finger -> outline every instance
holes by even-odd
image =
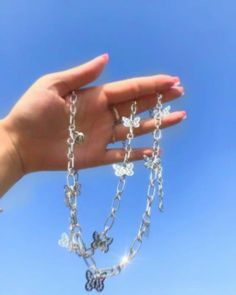
[[[58,90],[59,95],[64,96],[71,92],[72,90],[77,89],[95,80],[101,73],[109,59],[108,54],[104,54],[104,55],[99,56],[79,66],[63,71],[54,73],[55,80],[57,81],[56,89]]]
[[[102,164],[108,164],[120,162],[124,160],[125,153],[124,149],[107,149],[105,153],[105,155],[103,159],[104,163]],[[148,156],[152,154],[152,149],[150,148],[136,148],[138,149],[133,149],[131,153],[130,158],[131,161],[142,160],[144,155],[146,155]]]
[[[135,97],[141,97],[141,96],[153,93],[161,92],[168,89],[174,85],[174,84],[179,82],[179,78],[166,75],[155,75],[153,76],[133,78],[121,81],[114,82],[106,84],[103,87],[104,92],[108,100],[108,104],[116,104],[124,102],[128,100],[132,100]]]
[[[155,94],[151,94],[143,96],[136,98],[134,98],[133,101],[137,100],[137,113],[141,113],[155,106],[157,102],[157,95]],[[178,87],[172,87],[167,90],[163,92],[163,99],[162,101],[163,103],[174,99],[183,95],[184,91],[184,88],[180,86],[176,86]],[[127,102],[121,103],[115,106],[115,108],[118,112],[117,116],[121,117],[124,116],[128,117],[130,114],[130,112],[132,101]]]
[[[160,127],[162,128],[166,128],[174,125],[179,123],[186,118],[186,112],[184,111],[177,111],[179,112],[174,112],[170,114],[163,117],[162,122]],[[134,128],[134,136],[139,136],[151,132],[155,129],[155,120],[153,119],[145,119],[140,122],[140,127],[136,128]],[[110,143],[114,141],[114,137],[116,141],[118,141],[126,139],[127,133],[129,132],[129,128],[126,127],[121,124],[119,124],[114,127],[114,135],[112,135],[112,137],[110,141]]]

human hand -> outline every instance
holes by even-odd
[[[112,142],[114,115],[110,107],[115,106],[121,116],[129,117],[131,101],[137,100],[137,113],[148,110],[156,104],[156,93],[163,93],[163,103],[183,95],[184,87],[176,85],[180,78],[167,75],[156,75],[129,79],[86,88],[80,88],[96,79],[101,73],[108,60],[108,55],[102,55],[80,66],[67,70],[46,75],[38,79],[25,93],[2,121],[2,125],[6,131],[14,147],[21,166],[23,175],[31,172],[43,170],[67,170],[67,146],[69,115],[69,94],[76,88],[78,95],[76,122],[77,129],[85,134],[85,141],[80,145],[75,145],[75,168],[79,169],[123,161],[124,149],[108,149],[107,145]],[[170,126],[182,121],[187,115],[184,111],[178,111],[165,116],[162,121],[162,128]],[[151,132],[155,126],[153,119],[141,120],[140,127],[134,130],[136,136]],[[131,156],[132,161],[142,159],[144,154],[151,154],[151,147],[133,149]],[[126,139],[127,129],[121,124],[116,126],[116,140]]]

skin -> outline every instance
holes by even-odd
[[[156,103],[156,93],[163,93],[163,102],[170,101],[183,95],[185,89],[180,85],[180,78],[167,75],[157,75],[133,78],[91,87],[85,86],[90,82],[94,81],[102,72],[109,59],[107,53],[77,67],[67,70],[46,75],[38,79],[24,94],[17,102],[6,117],[0,121],[0,134],[2,143],[0,149],[0,161],[1,165],[0,180],[0,197],[17,181],[27,174],[38,171],[53,170],[67,170],[67,148],[69,109],[69,96],[72,90],[76,89],[78,95],[76,121],[76,129],[85,133],[85,141],[80,145],[75,145],[75,168],[81,169],[123,161],[124,153],[122,149],[107,148],[108,143],[112,143],[113,131],[117,141],[125,139],[128,130],[121,124],[116,125],[114,130],[113,125],[115,117],[111,107],[115,106],[121,116],[130,116],[130,106],[133,100],[137,100],[137,114],[152,108]],[[182,121],[186,116],[186,111],[178,111],[170,114],[163,119],[161,128],[172,126]],[[141,126],[135,130],[135,137],[151,132],[154,128],[154,120],[150,119],[141,120]],[[144,154],[150,155],[152,151],[150,147],[134,149],[130,158],[135,161],[142,159]]]

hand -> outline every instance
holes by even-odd
[[[85,134],[85,141],[80,145],[75,144],[75,167],[79,169],[123,161],[124,153],[122,149],[107,149],[107,145],[112,142],[114,115],[110,108],[114,105],[121,116],[130,116],[130,106],[133,100],[137,100],[137,114],[154,106],[156,102],[156,93],[163,93],[163,102],[182,96],[184,88],[176,85],[180,78],[167,75],[158,75],[129,79],[86,88],[80,88],[96,79],[101,73],[108,60],[108,55],[102,55],[78,67],[63,71],[45,75],[37,80],[26,92],[2,121],[4,127],[14,147],[22,169],[22,174],[43,170],[67,170],[67,146],[69,115],[69,94],[76,88],[78,95],[76,122],[76,129]],[[162,127],[167,127],[182,121],[186,115],[184,111],[178,111],[163,118]],[[154,121],[151,119],[141,120],[141,126],[135,130],[135,135],[140,135],[150,132],[154,129]],[[151,147],[134,149],[131,156],[132,160],[138,160],[143,158],[143,154],[151,154]],[[124,140],[128,129],[120,124],[115,127],[116,140]]]

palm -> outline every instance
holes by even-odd
[[[78,80],[82,80],[84,85],[94,80],[96,75],[100,73],[104,65],[101,59],[98,58],[93,61],[84,65],[77,69],[64,72],[63,77],[58,75],[52,75],[48,78],[39,79],[22,97],[14,107],[8,116],[13,136],[13,140],[20,156],[23,167],[24,173],[40,170],[65,170],[67,167],[67,147],[69,115],[69,94],[71,90],[77,88]],[[107,145],[111,142],[113,131],[114,116],[110,110],[110,105],[115,105],[122,115],[129,116],[131,99],[139,99],[139,112],[143,111],[153,106],[155,99],[155,92],[158,87],[166,94],[165,99],[172,99],[182,94],[183,88],[171,88],[174,84],[176,80],[169,76],[151,77],[126,80],[107,84],[101,86],[85,88],[78,91],[78,96],[76,120],[76,129],[85,133],[85,141],[80,145],[75,145],[75,168],[83,168],[107,164],[120,161],[124,155],[122,149],[107,149]],[[183,112],[175,112],[162,125],[169,126],[177,123],[181,121],[183,117]],[[154,126],[153,121],[142,122],[139,132],[140,135],[148,132],[152,130]],[[117,126],[117,140],[124,139],[127,131],[123,126]],[[135,149],[132,155],[134,160],[141,159],[144,149]],[[143,94],[147,96],[144,100]]]
[[[24,163],[27,163],[26,171],[39,170],[53,170],[66,169],[67,165],[67,145],[69,114],[69,100],[61,97],[57,94],[47,90],[38,90],[37,85],[35,85],[23,96],[11,111],[11,117],[12,123],[16,126],[20,144],[23,153]],[[113,118],[111,113],[108,109],[106,98],[103,92],[98,88],[91,88],[81,91],[78,101],[78,111],[76,115],[76,128],[83,131],[86,136],[85,142],[80,146],[76,146],[76,151],[79,155],[76,159],[76,166],[81,168],[98,165],[102,162],[106,147],[110,140],[112,135],[112,122]]]

